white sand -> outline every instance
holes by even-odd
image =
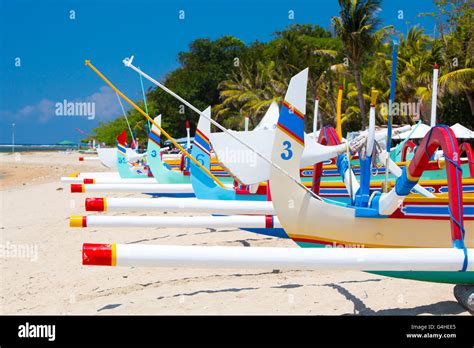
[[[353,314],[375,315],[468,314],[455,300],[452,291],[454,285],[436,284],[387,278],[366,273],[350,271],[301,271],[245,270],[153,268],[86,267],[81,264],[81,243],[133,243],[153,244],[296,247],[293,242],[237,230],[181,229],[135,229],[111,228],[71,229],[68,221],[69,215],[85,215],[84,198],[92,194],[70,194],[68,184],[60,183],[59,178],[73,171],[105,171],[98,162],[77,162],[78,154],[41,153],[22,154],[20,160],[9,154],[0,154],[1,172],[1,245],[10,247],[29,246],[33,252],[30,258],[4,255],[0,258],[0,314],[315,314],[330,315]],[[140,215],[144,212],[127,212],[122,215]],[[134,195],[112,194],[103,196],[116,197]]]

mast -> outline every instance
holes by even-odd
[[[145,93],[143,81],[142,77],[139,73],[141,87],[144,104],[145,108],[145,112],[148,114],[149,114],[147,103],[146,95]],[[148,130],[147,130],[148,132],[151,128],[150,122],[151,121],[147,120]]]
[[[436,117],[437,119],[436,110],[437,95],[438,83],[438,65],[436,64],[434,65],[433,76],[432,93],[431,114],[430,126],[433,127],[436,125]]]
[[[341,118],[342,108],[342,100],[343,88],[344,87],[340,86],[338,92],[337,102],[337,106],[336,125],[336,131],[340,139],[342,139],[342,122]]]
[[[317,125],[318,121],[319,103],[319,97],[316,97],[315,100],[314,110],[313,127],[313,132],[315,139],[316,137]]]
[[[396,87],[396,72],[398,56],[398,41],[393,39],[392,54],[392,68],[391,75],[390,90],[389,103],[387,117],[387,134],[386,147],[387,157],[385,167],[388,168],[388,163],[390,156],[392,137],[392,106],[394,102]],[[388,192],[388,170],[386,170],[384,183],[383,188],[383,192]]]
[[[396,72],[398,56],[398,41],[393,39],[392,56],[392,70],[391,75],[390,92],[388,112],[387,119],[387,134],[386,151],[390,154],[392,135],[392,106],[394,102],[395,93],[396,89]]]
[[[191,145],[190,136],[190,124],[188,119],[186,119],[186,125],[187,141],[187,149],[190,149]]]

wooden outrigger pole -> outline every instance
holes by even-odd
[[[102,74],[89,60],[85,60],[85,65],[90,67],[93,71],[119,95],[133,107],[150,122],[158,128],[165,137],[184,154],[200,168],[220,186],[225,188],[224,184],[197,160],[192,156],[179,144],[159,125],[144,111],[137,105],[125,95]]]

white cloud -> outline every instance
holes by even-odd
[[[40,123],[46,123],[56,115],[56,103],[63,103],[64,99],[65,99],[69,102],[91,102],[95,103],[95,109],[96,119],[103,121],[109,120],[122,114],[115,92],[106,86],[102,86],[99,91],[91,95],[81,99],[77,98],[72,100],[66,98],[58,100],[42,99],[39,103],[24,106],[16,112],[6,111],[0,112],[0,115],[13,119],[23,119],[28,118],[31,120],[36,120]]]
[[[86,101],[95,103],[96,113],[96,117],[100,120],[108,120],[117,116],[122,115],[122,112],[115,92],[110,88],[106,86],[102,86],[99,90],[99,92],[95,93],[90,96],[86,98]]]
[[[54,108],[55,103],[53,101],[46,99],[42,99],[39,103],[32,105],[28,105],[20,109],[17,114],[18,118],[23,118],[28,117],[28,118],[32,116],[37,118],[40,123],[44,123],[48,121],[48,119],[54,116],[55,106]]]

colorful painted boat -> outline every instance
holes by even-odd
[[[449,188],[449,217],[442,215],[448,211],[432,203],[429,212],[438,214],[435,219],[427,215],[411,215],[422,209],[413,201],[408,201],[390,216],[380,215],[377,205],[381,203],[382,196],[371,193],[369,205],[365,207],[332,202],[318,198],[311,193],[297,185],[291,178],[299,175],[299,165],[304,146],[303,130],[306,98],[307,69],[292,78],[281,112],[273,149],[272,161],[290,175],[287,175],[272,167],[270,180],[273,204],[282,225],[289,236],[301,247],[320,247],[335,243],[339,246],[362,246],[366,248],[450,248],[454,247],[462,254],[466,255],[465,250],[474,246],[474,235],[468,232],[474,229],[473,219],[463,219],[461,180],[458,162],[451,159],[448,170]],[[429,139],[425,139],[420,146],[428,151],[418,151],[410,165],[404,169],[403,174],[397,181],[396,186],[387,195],[406,196],[423,172],[423,167],[429,160],[428,155],[434,152],[438,146],[442,146],[445,154],[457,152],[457,142],[452,139],[453,135],[443,127],[435,127],[430,131],[434,135]],[[457,272],[377,272],[386,275],[407,278],[441,282],[474,284],[474,272],[466,272],[468,261],[465,257]]]
[[[117,138],[117,167],[120,177],[125,179],[140,178],[147,178],[152,176],[144,159],[140,159],[134,160],[130,158],[127,153],[127,147],[128,149],[126,134],[125,129]]]

